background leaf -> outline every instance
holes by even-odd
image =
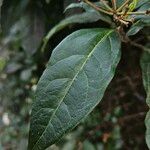
[[[116,67],[120,59],[120,40],[118,35],[115,31],[107,29],[84,29],[73,33],[64,40],[57,46],[53,52],[50,60],[38,84],[36,94],[36,99],[33,106],[31,118],[31,122],[29,140],[29,150],[43,150],[57,141],[67,132],[77,125],[81,120],[86,117],[101,100],[106,89],[112,78],[113,78]]]
[[[39,3],[32,1],[25,0],[21,1],[12,1],[11,3],[6,0],[3,5],[2,10],[2,25],[3,35],[5,36],[9,36],[9,40],[7,40],[7,43],[12,41],[15,40],[14,38],[21,40],[21,42],[19,41],[24,50],[28,53],[26,54],[33,54],[36,52],[40,45],[45,32],[45,28],[43,11]],[[13,4],[13,8],[12,6]]]

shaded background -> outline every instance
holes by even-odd
[[[93,27],[106,27],[109,25],[99,21],[94,23],[71,25],[53,36],[44,52],[41,51],[42,39],[51,28],[67,16],[83,12],[80,9],[72,10],[64,14],[63,11],[66,6],[76,0],[37,0],[39,1],[31,0],[5,0],[1,9],[2,13],[1,21],[2,23],[2,32],[0,36],[0,150],[26,150],[29,128],[29,122],[31,109],[31,105],[34,100],[34,92],[38,81],[55,46],[65,37],[77,29]],[[132,46],[128,43],[122,43],[122,59],[117,69],[115,77],[109,86],[101,103],[95,109],[81,124],[68,134],[57,144],[48,149],[51,150],[121,150],[146,150],[148,149],[145,142],[145,132],[144,119],[148,109],[145,102],[145,94],[142,83],[140,64],[141,50]],[[145,44],[149,34],[149,30],[145,28],[139,33],[132,38],[141,44]]]

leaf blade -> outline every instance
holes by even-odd
[[[36,101],[33,106],[31,121],[31,126],[29,142],[29,150],[42,150],[55,142],[67,132],[75,126],[88,114],[92,111],[94,107],[98,104],[102,97],[107,86],[111,80],[114,74],[114,70],[119,62],[120,56],[120,42],[118,34],[112,30],[104,29],[84,29],[76,32],[72,34],[59,44],[54,50],[47,68],[43,74],[38,84],[36,95]],[[101,64],[99,61],[102,59]],[[98,55],[101,58],[97,58]],[[107,51],[108,53],[104,52]]]

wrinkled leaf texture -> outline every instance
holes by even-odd
[[[114,75],[116,67],[120,59],[120,47],[121,43],[118,35],[114,30],[106,29],[83,29],[75,32],[66,38],[55,48],[53,52],[50,60],[47,67],[38,83],[37,88],[35,99],[33,106],[31,117],[31,121],[29,137],[29,143],[28,150],[43,150],[56,142],[66,133],[73,128],[93,110],[95,106],[99,103],[102,98],[107,87]]]

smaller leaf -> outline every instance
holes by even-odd
[[[117,0],[117,7],[120,7],[124,2],[124,0]]]
[[[133,24],[127,33],[128,36],[134,35],[138,33],[139,31],[145,27],[150,26],[150,16],[146,15],[136,15],[134,16],[133,16],[137,22]],[[144,3],[137,11],[137,12],[140,11],[145,11],[150,9],[150,2],[146,2],[148,3]]]
[[[78,22],[78,24],[95,22],[101,19],[102,20],[108,23],[111,23],[111,19],[109,17],[99,13],[95,11],[93,12],[86,12],[78,15],[74,15],[63,20],[57,25],[52,28],[45,37],[44,39],[44,43],[41,49],[41,51],[45,51],[44,50],[48,42],[52,36],[61,30],[68,26],[72,24],[77,24]]]
[[[141,63],[143,78],[143,83],[147,94],[147,98],[146,101],[148,106],[150,107],[150,53],[148,52],[144,52],[143,57],[142,55]],[[145,121],[146,129],[147,127],[146,134],[146,140],[149,150],[150,148],[150,109],[149,112],[147,114]]]
[[[134,15],[134,17],[137,21],[137,19],[142,19],[143,21],[144,22],[149,24],[150,22],[150,16],[148,15]],[[137,12],[150,10],[150,2],[148,2],[144,4],[137,10]]]
[[[137,9],[146,3],[150,1],[148,0],[138,0],[138,2],[136,8]]]
[[[133,0],[132,4],[131,2],[129,6],[129,11],[133,11],[136,7],[138,2],[138,0]]]
[[[10,30],[15,23],[21,18],[25,11],[28,5],[29,1],[27,0],[20,1],[12,0],[13,1],[8,0],[4,0],[3,3],[2,7],[1,8],[1,18],[2,30],[4,35],[8,35],[10,31]]]
[[[136,34],[142,29],[144,28],[142,27],[148,26],[150,25],[145,23],[141,20],[138,21],[132,25],[128,32],[127,33],[128,36],[131,36]]]
[[[96,12],[98,11],[92,8],[92,7],[87,4],[83,2],[79,2],[81,3],[73,3],[71,4],[67,7],[66,8],[64,12],[65,12],[69,9],[77,8],[81,8],[85,10],[87,12],[96,11]],[[106,8],[104,4],[101,2],[95,2],[94,4],[102,8]]]
[[[73,3],[66,7],[67,8],[63,11],[65,12],[70,9],[77,8],[84,8],[82,9],[87,10],[87,6],[88,7],[86,3],[80,2],[82,3]]]

